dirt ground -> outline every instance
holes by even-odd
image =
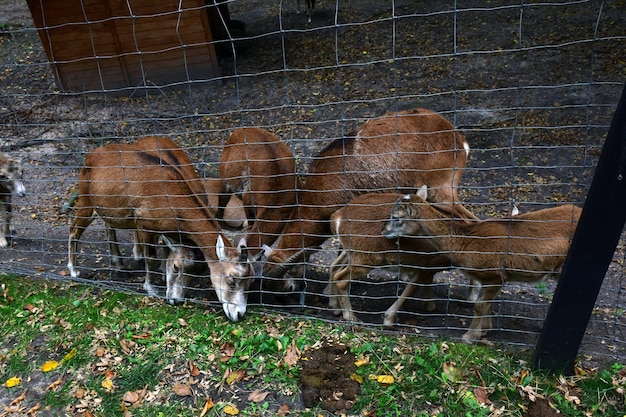
[[[423,107],[442,112],[468,139],[473,150],[463,178],[461,196],[468,207],[480,216],[506,216],[514,203],[523,211],[568,202],[582,205],[625,78],[626,10],[622,2],[589,2],[567,5],[533,5],[509,7],[506,1],[464,2],[463,11],[452,14],[452,6],[435,1],[358,1],[322,2],[316,7],[311,24],[295,12],[295,2],[250,0],[230,3],[231,18],[246,24],[229,53],[221,57],[222,81],[173,91],[163,89],[119,98],[94,94],[65,95],[59,92],[24,1],[9,1],[0,6],[0,149],[23,159],[28,197],[16,200],[14,225],[17,233],[10,248],[0,252],[0,271],[67,280],[66,247],[68,216],[61,209],[75,186],[77,170],[89,149],[111,142],[128,141],[146,134],[163,134],[175,138],[191,155],[200,171],[214,171],[222,143],[234,127],[261,126],[278,134],[292,147],[303,173],[315,152],[334,138],[341,137],[364,119],[397,109]],[[581,349],[581,360],[592,366],[601,361],[624,360],[623,275],[624,243],[622,239],[606,277]],[[509,285],[494,305],[496,329],[489,333],[489,341],[517,348],[532,349],[543,324],[555,282],[536,285]],[[398,331],[459,339],[468,325],[473,309],[464,299],[467,283],[454,271],[439,275],[435,289],[437,308],[432,314],[419,310],[417,301],[408,303],[399,317]],[[141,274],[111,271],[102,226],[98,221],[85,234],[79,259],[83,282],[141,292]],[[369,282],[353,284],[351,291],[353,304],[365,324],[381,325],[383,313],[403,288],[393,271],[374,271]],[[328,267],[336,254],[337,244],[331,240],[306,268],[304,304],[291,308],[295,314],[333,319],[322,291],[328,278]],[[250,315],[264,308],[285,308],[252,292]],[[199,288],[193,294],[194,301],[215,303],[213,292]]]

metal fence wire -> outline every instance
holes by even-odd
[[[389,324],[399,331],[461,340],[472,323],[475,305],[466,299],[473,286],[460,269],[482,273],[491,268],[500,281],[524,274],[529,264],[551,256],[541,252],[549,238],[540,234],[560,223],[549,216],[531,220],[517,220],[538,210],[583,205],[626,75],[626,9],[618,1],[424,1],[404,0],[320,1],[309,15],[297,12],[296,1],[128,1],[102,10],[85,0],[50,2],[9,0],[0,7],[0,151],[22,164],[26,196],[13,195],[12,235],[6,248],[0,248],[0,271],[144,293],[144,266],[133,257],[133,230],[116,230],[124,270],[114,265],[103,220],[96,218],[81,237],[75,267],[81,274],[73,277],[67,268],[69,226],[76,217],[78,175],[88,153],[102,146],[133,143],[149,135],[169,138],[189,157],[189,163],[167,159],[170,151],[157,152],[157,162],[114,164],[134,152],[116,148],[111,158],[100,156],[86,162],[103,167],[100,185],[122,184],[106,198],[140,194],[142,203],[161,205],[182,225],[185,211],[175,205],[179,181],[190,194],[198,190],[181,179],[181,172],[191,167],[212,189],[229,136],[244,127],[243,153],[229,158],[239,172],[215,206],[229,209],[214,213],[225,236],[235,244],[246,234],[238,205],[254,206],[247,223],[263,219],[263,244],[280,236],[285,224],[296,224],[297,250],[310,241],[322,244],[289,273],[298,291],[286,298],[281,290],[284,281],[258,277],[265,259],[258,236],[248,236],[248,244],[258,259],[245,314],[260,314],[267,309],[331,320],[343,306],[336,292],[347,291],[354,316],[365,323],[382,327],[388,309],[405,289],[407,278],[435,276],[409,298]],[[488,341],[526,348],[536,345],[557,281],[518,282],[509,279],[493,301]],[[582,344],[581,359],[624,359],[624,239],[615,251]],[[420,249],[407,254],[411,246],[378,234],[400,195],[416,193],[418,184],[401,179],[408,171],[411,178],[427,178],[429,200],[439,200],[440,232],[411,239]],[[470,250],[448,243],[450,236],[464,235],[463,220],[451,221],[446,195],[458,180],[455,199],[480,219],[504,219],[507,232],[501,239],[474,236]],[[214,288],[218,273],[200,269],[191,271],[184,297],[209,314],[224,314]],[[352,265],[344,286],[327,288],[331,266],[343,249],[329,228],[329,215],[357,196],[368,192],[378,196],[343,211],[342,247],[353,244],[352,256],[337,260],[335,270]],[[438,150],[431,147],[429,136],[401,129],[405,119],[394,115],[419,108],[429,109],[450,123],[434,128],[451,143]],[[204,267],[204,258],[221,256],[213,245],[199,254],[196,226],[185,225],[166,232]],[[145,167],[158,169],[169,185],[157,194]],[[169,256],[158,229],[147,242],[161,258]],[[153,279],[155,296],[167,297],[162,263]],[[354,134],[387,113],[380,131],[354,139]],[[254,146],[253,127],[269,132],[273,145]],[[532,250],[516,253],[519,236],[532,241]],[[275,151],[277,139],[288,149],[289,156],[265,156]],[[297,191],[292,196],[278,190],[286,177]],[[425,149],[404,149],[405,138],[427,144]],[[274,172],[280,161],[291,165],[296,173]],[[320,168],[329,149],[335,149],[329,168]],[[520,267],[505,262],[525,257],[531,260]],[[471,148],[464,170],[464,138]],[[434,172],[448,179],[437,187]],[[412,158],[422,161],[411,167],[401,165]],[[528,233],[511,230],[521,221]],[[423,118],[414,130],[427,129]],[[506,265],[517,274],[502,274]],[[209,203],[204,194],[194,200]]]

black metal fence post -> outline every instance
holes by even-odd
[[[605,275],[624,227],[626,216],[626,86],[620,100],[605,141],[576,232],[567,257],[534,354],[534,367],[554,372],[573,373],[575,360]]]

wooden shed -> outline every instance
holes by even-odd
[[[188,81],[204,81],[213,79],[219,75],[219,71],[215,45],[213,41],[224,30],[223,26],[211,28],[209,24],[219,25],[228,20],[227,3],[205,0],[27,0],[29,7],[54,74],[61,90],[68,92],[98,91],[119,92],[126,88],[139,89],[165,86]]]

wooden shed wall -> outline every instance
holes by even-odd
[[[190,80],[210,80],[219,74],[218,64],[204,0],[182,0],[180,10],[178,0],[27,0],[49,60],[60,88],[70,92],[113,90],[129,87],[138,88],[163,85]]]

